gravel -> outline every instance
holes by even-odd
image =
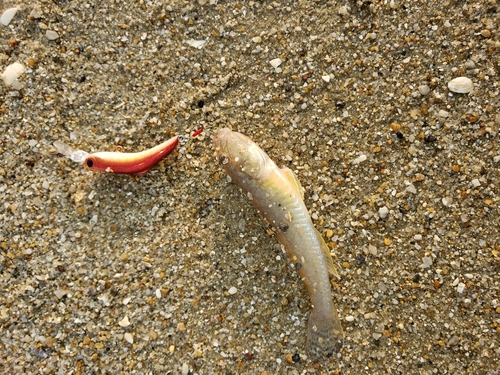
[[[255,374],[349,373],[354,374],[497,374],[500,354],[499,151],[500,12],[497,1],[456,2],[346,1],[237,2],[233,1],[24,1],[7,25],[0,25],[0,73],[16,62],[27,68],[10,87],[0,81],[0,202],[0,373]],[[305,190],[305,201],[318,231],[326,238],[342,280],[332,280],[334,300],[347,336],[341,354],[324,363],[314,364],[304,355],[305,325],[311,308],[306,289],[276,240],[240,191],[228,180],[213,157],[209,134],[223,125],[246,134],[266,150],[274,161],[295,171]],[[94,173],[56,152],[54,140],[88,152],[113,151],[118,145],[128,152],[144,150],[176,135],[187,135],[202,127],[204,131],[142,177]],[[453,93],[447,84],[458,76],[473,81],[473,92]],[[0,13],[19,4],[8,1]]]

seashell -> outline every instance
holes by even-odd
[[[195,48],[201,49],[201,47],[208,41],[204,40],[197,40],[191,39],[186,42],[186,43]]]
[[[0,22],[5,26],[8,26],[11,21],[19,9],[20,8],[14,7],[5,10],[0,18]]]
[[[24,73],[25,69],[25,68],[21,63],[17,62],[16,62],[12,64],[6,67],[6,68],[2,74],[1,77],[4,81],[4,83],[8,86],[12,85],[15,80]]]
[[[466,77],[458,77],[448,82],[448,86],[449,90],[455,93],[470,93],[473,89],[473,84],[472,80]]]

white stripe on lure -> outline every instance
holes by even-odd
[[[252,140],[240,133],[224,128],[217,131],[212,135],[213,145],[218,160],[226,172],[245,193],[259,212],[275,229],[278,240],[285,248],[288,255],[295,265],[299,274],[306,285],[313,307],[308,322],[306,344],[306,352],[313,361],[332,356],[339,351],[343,344],[343,330],[332,299],[329,273],[339,277],[334,265],[328,248],[320,234],[314,227],[303,200],[303,188],[293,172],[287,168],[280,169]]]

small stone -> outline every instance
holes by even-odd
[[[491,33],[490,30],[486,29],[484,29],[481,31],[481,35],[486,38],[490,38],[491,37]]]
[[[59,38],[59,34],[55,31],[51,30],[47,30],[45,35],[47,39],[51,41],[55,40]]]
[[[352,164],[356,164],[355,165],[359,164],[364,161],[367,160],[367,156],[365,154],[361,154],[361,155],[357,157],[357,158],[352,161]]]
[[[376,332],[372,334],[372,335],[375,340],[379,340],[382,335],[383,334],[379,333]]]
[[[425,85],[422,85],[418,87],[418,90],[420,94],[424,96],[428,94],[429,94],[430,90],[429,86]]]
[[[461,282],[457,285],[457,292],[461,294],[462,293],[464,292],[465,288],[465,284]]]
[[[328,82],[326,83],[330,82],[330,78],[331,79],[329,75],[325,75],[323,76],[322,77],[323,81]]]
[[[384,243],[387,247],[388,246],[391,244],[391,240],[388,238],[384,238]]]
[[[125,316],[122,320],[117,323],[122,327],[126,327],[130,325],[130,322],[128,316]]]
[[[389,209],[385,206],[380,208],[379,207],[378,213],[381,219],[385,219],[387,216],[389,212]]]
[[[0,22],[5,26],[8,26],[15,15],[19,9],[20,8],[14,7],[13,8],[9,8],[5,10],[0,18]]]
[[[480,186],[481,186],[481,184],[479,180],[477,179],[473,179],[471,182],[471,184],[474,185],[472,186],[476,188]]]
[[[458,77],[451,80],[448,84],[448,86],[449,90],[455,93],[470,93],[473,89],[473,84],[472,80],[466,77]]]
[[[276,58],[269,61],[269,62],[273,68],[277,68],[281,65],[283,61],[279,58]]]
[[[182,332],[186,331],[186,328],[184,323],[183,322],[179,322],[177,325],[177,331]]]
[[[420,266],[420,268],[428,268],[432,266],[433,262],[432,258],[425,256],[422,258],[422,262],[423,262]]]
[[[89,345],[91,343],[91,339],[87,336],[86,336],[83,341],[84,346],[85,345]]]
[[[182,366],[181,371],[182,375],[188,375],[189,371],[189,367],[187,363],[183,363]]]
[[[134,341],[133,338],[132,334],[127,332],[127,333],[124,334],[124,338],[128,343],[133,344]]]
[[[206,40],[197,40],[191,39],[186,42],[186,43],[195,48],[201,49],[202,46],[206,44]]]
[[[262,38],[259,36],[255,37],[253,37],[252,40],[254,43],[260,43],[262,42]]]
[[[228,291],[229,294],[232,295],[236,294],[237,292],[237,288],[235,287],[231,287]]]
[[[393,122],[392,124],[391,122],[391,129],[395,132],[399,132],[401,128],[401,125],[398,123]]]
[[[442,202],[444,206],[448,207],[452,204],[453,200],[453,198],[449,196],[447,197],[442,198]]]
[[[169,348],[169,352],[172,353],[175,351],[175,346],[174,345],[170,345]]]
[[[327,238],[331,238],[332,237],[334,232],[332,231],[334,230],[328,229],[326,231],[326,236]]]
[[[348,322],[353,322],[355,320],[354,316],[348,316],[344,319]]]
[[[448,112],[444,110],[440,110],[438,114],[439,117],[443,118],[447,118],[449,115],[449,113]]]
[[[369,245],[368,248],[369,253],[373,255],[377,255],[377,248],[375,246],[371,245]]]

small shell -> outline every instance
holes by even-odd
[[[1,77],[4,81],[4,83],[8,86],[12,85],[15,80],[24,73],[25,69],[24,65],[18,62],[16,62],[12,64],[6,67],[6,68],[2,74]]]
[[[473,84],[472,80],[466,77],[458,77],[451,80],[448,84],[448,86],[449,90],[455,93],[470,93],[473,89]]]
[[[14,7],[12,8],[6,9],[3,13],[0,19],[0,21],[4,26],[8,26],[18,10],[20,9],[18,8]]]

